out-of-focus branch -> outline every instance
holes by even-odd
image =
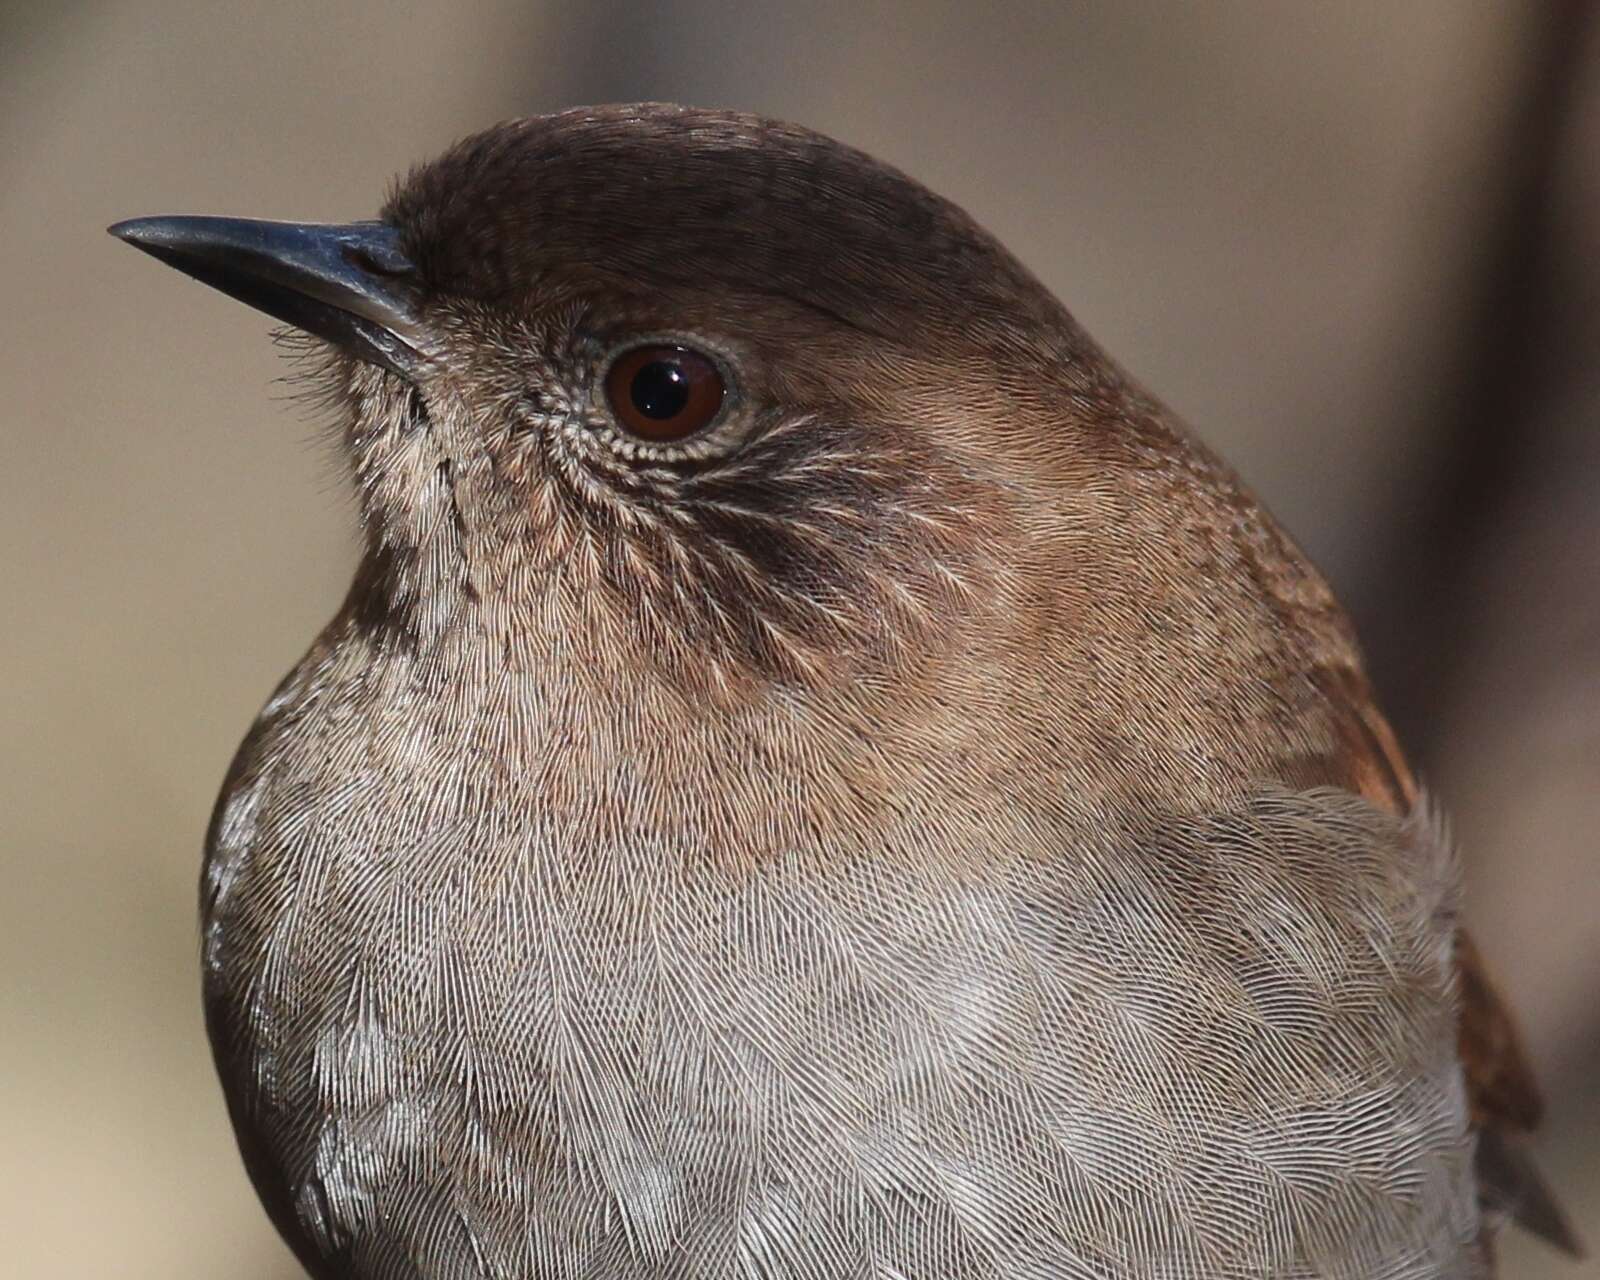
[[[1443,709],[1457,683],[1462,653],[1459,638],[1472,610],[1474,572],[1526,475],[1526,464],[1540,426],[1551,371],[1545,355],[1558,273],[1550,243],[1550,214],[1600,6],[1593,0],[1553,0],[1529,9],[1528,53],[1520,88],[1512,94],[1500,143],[1502,187],[1483,235],[1479,279],[1424,429],[1432,433],[1411,502],[1395,514],[1394,554],[1355,608],[1377,684],[1401,734],[1426,772],[1436,755]]]

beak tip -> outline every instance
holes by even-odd
[[[163,224],[170,223],[170,219],[158,217],[137,217],[116,222],[105,228],[108,234],[137,248],[148,249],[163,242]]]

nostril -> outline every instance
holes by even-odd
[[[346,243],[340,246],[340,253],[345,262],[366,273],[389,278],[398,278],[413,275],[416,269],[410,261],[397,253],[386,257],[370,246],[356,243]]]

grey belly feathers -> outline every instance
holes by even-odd
[[[304,796],[272,795],[275,759],[322,749],[306,724],[270,714],[244,751],[214,825],[205,884],[206,983],[213,1039],[254,1178],[310,1265],[328,1277],[846,1277],[945,1280],[985,1277],[1311,1278],[1461,1277],[1479,1275],[1470,1142],[1452,1032],[1453,869],[1447,846],[1425,822],[1397,823],[1345,793],[1262,790],[1227,812],[1058,836],[1040,811],[1015,814],[1012,845],[930,855],[925,842],[1006,829],[993,815],[940,825],[912,807],[882,823],[875,848],[827,847],[827,836],[750,834],[757,855],[737,866],[704,858],[688,805],[675,829],[631,827],[625,809],[541,813],[483,803],[491,775],[465,762],[455,781],[418,790],[362,786],[359,763],[336,754]]]

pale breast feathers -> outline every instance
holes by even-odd
[[[1423,1277],[1476,1275],[1471,1153],[1452,1029],[1453,865],[1428,824],[1393,820],[1344,792],[1267,793],[1235,813],[1178,820],[1039,856],[1021,818],[1015,847],[972,859],[961,873],[919,846],[952,834],[905,829],[873,856],[794,848],[739,877],[704,875],[681,850],[648,842],[589,851],[580,876],[562,864],[554,831],[476,833],[445,820],[417,830],[407,854],[332,873],[315,831],[258,829],[232,887],[261,859],[294,858],[301,870],[276,919],[229,920],[226,897],[215,922],[232,951],[218,1008],[255,1068],[234,1086],[264,1118],[303,1227],[323,1248],[378,1260],[463,1237],[496,1275],[560,1257],[559,1275],[834,1275],[850,1260],[871,1259],[878,1275],[1124,1275],[1186,1277]],[[494,867],[472,866],[473,848],[493,847]]]

